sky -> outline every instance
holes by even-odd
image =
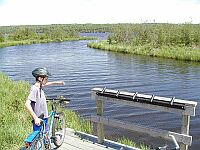
[[[200,24],[200,0],[0,0],[0,26],[19,25],[36,25],[59,24],[68,24],[75,23],[80,24],[91,23],[96,24],[119,23],[142,23],[146,22],[150,23],[154,22],[159,23],[191,23]]]

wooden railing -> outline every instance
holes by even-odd
[[[189,135],[190,116],[195,116],[195,110],[198,102],[175,99],[175,97],[171,98],[160,97],[152,95],[146,95],[142,94],[125,92],[107,89],[105,88],[93,88],[92,91],[92,97],[96,100],[97,114],[98,115],[95,115],[91,116],[91,121],[96,122],[97,122],[97,131],[98,141],[99,143],[103,143],[104,139],[104,124],[110,126],[119,127],[130,130],[148,134],[154,137],[161,137],[165,139],[172,140],[171,136],[173,136],[178,143],[180,143],[180,149],[183,150],[188,150],[188,145],[191,145],[192,141],[192,136]],[[143,108],[155,110],[158,110],[166,112],[175,113],[181,115],[182,117],[181,133],[171,132],[172,131],[163,130],[156,128],[151,128],[146,126],[140,125],[133,123],[132,124],[125,122],[123,122],[119,120],[107,118],[103,116],[103,102],[106,101],[110,101],[116,103],[138,107]]]

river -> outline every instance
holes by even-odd
[[[83,118],[95,113],[95,101],[91,99],[91,89],[95,87],[106,87],[110,89],[119,90],[130,92],[135,92],[165,97],[175,97],[179,99],[191,100],[199,102],[200,80],[200,63],[189,62],[166,59],[132,55],[105,51],[88,48],[86,43],[90,42],[86,40],[84,41],[71,41],[26,45],[6,47],[0,49],[0,71],[5,73],[14,80],[24,80],[32,84],[35,81],[31,74],[32,70],[37,67],[47,67],[52,74],[49,80],[63,80],[67,84],[64,86],[52,86],[45,89],[47,95],[52,96],[62,95],[71,99],[69,106],[69,108],[79,113]],[[142,124],[147,124],[151,126],[174,131],[180,131],[181,123],[180,116],[167,113],[161,113],[154,111],[144,110],[128,106],[121,106],[117,104],[109,103],[105,103],[105,116],[110,116],[110,117],[132,122],[138,122]],[[196,112],[196,116],[191,118],[190,133],[193,137],[193,142],[189,149],[195,150],[199,150],[200,146],[200,116],[199,105],[197,105]],[[111,129],[111,131],[109,126],[106,133],[108,137],[114,137],[117,135],[126,135],[136,140],[138,139],[138,137],[134,138],[134,135],[129,132],[118,129]],[[99,37],[101,39],[106,39],[107,33],[96,34],[81,34],[88,36],[90,35]],[[156,142],[156,139],[149,140],[149,139],[142,137],[141,140],[149,144]]]

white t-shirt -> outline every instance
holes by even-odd
[[[34,85],[32,85],[30,91],[28,98],[30,101],[35,102],[35,106],[34,110],[35,114],[39,117],[43,112],[45,118],[47,118],[48,114],[46,99],[45,95],[43,90],[41,90],[41,98],[40,95],[40,88]]]

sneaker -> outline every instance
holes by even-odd
[[[28,149],[30,148],[30,143],[26,142],[28,143],[25,143],[25,148]]]
[[[46,143],[45,146],[45,150],[50,150],[51,148],[51,147],[50,143]]]

